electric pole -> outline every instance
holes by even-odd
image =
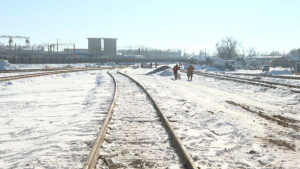
[[[74,59],[75,57],[75,44],[74,46]]]
[[[58,54],[58,38],[57,40],[57,56]]]

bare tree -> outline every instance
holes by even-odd
[[[273,51],[269,53],[269,56],[282,56],[282,54],[278,51]]]
[[[216,43],[217,55],[217,57],[225,59],[233,58],[238,56],[238,49],[237,49],[240,45],[241,43],[237,40],[231,37],[227,37],[223,39],[222,38],[221,42]]]
[[[256,52],[254,47],[252,47],[248,49],[248,57],[251,57],[256,56]]]
[[[292,57],[290,56],[295,56],[299,57],[299,51],[297,49],[293,49],[285,56]]]

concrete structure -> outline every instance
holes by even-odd
[[[107,55],[111,57],[115,57],[117,52],[117,46],[116,41],[117,39],[115,38],[87,38],[88,40],[88,54],[91,55]],[[103,47],[104,47],[102,51],[102,39],[103,39]]]
[[[95,55],[101,54],[101,39],[103,38],[87,38],[88,40],[88,54]]]
[[[115,57],[116,55],[117,48],[116,45],[116,40],[118,39],[114,38],[103,38],[104,40],[104,54],[107,54],[108,56]]]

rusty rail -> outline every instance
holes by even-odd
[[[101,146],[105,137],[107,128],[108,128],[108,125],[112,117],[113,107],[114,107],[118,92],[117,91],[117,83],[114,77],[107,71],[107,72],[112,78],[114,82],[115,87],[115,91],[113,100],[109,110],[106,118],[96,139],[88,157],[83,167],[83,169],[91,169],[95,168],[96,162],[97,162]]]

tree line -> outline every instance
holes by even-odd
[[[215,48],[216,46],[216,57],[218,57],[224,59],[236,58],[240,56],[240,57],[244,57],[244,54],[241,54],[241,52],[239,50],[241,46],[242,43],[232,37],[226,37],[221,40],[221,41],[216,43]],[[299,57],[300,50],[298,49],[293,49],[286,53],[282,53],[278,51],[267,52],[263,53],[257,52],[253,46],[246,50],[247,54],[246,57],[263,56],[281,56],[288,57],[295,56]]]

